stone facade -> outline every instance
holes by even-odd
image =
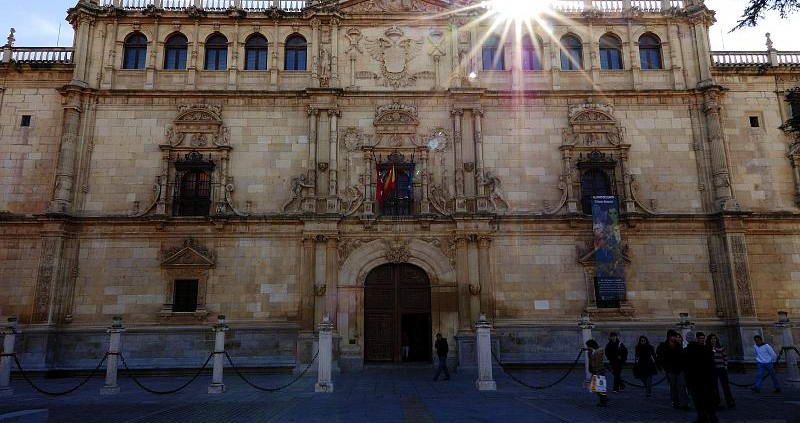
[[[228,316],[230,352],[252,366],[291,366],[311,358],[315,328],[327,314],[335,325],[335,351],[342,366],[359,367],[364,360],[364,283],[370,270],[384,263],[409,263],[424,269],[431,282],[431,329],[457,341],[457,349],[471,352],[474,322],[484,313],[495,325],[503,361],[543,362],[572,360],[579,345],[578,315],[587,311],[602,332],[619,329],[629,344],[642,332],[657,340],[687,311],[699,328],[719,332],[741,359],[748,355],[750,334],[771,329],[778,310],[800,315],[800,160],[791,153],[792,138],[778,128],[792,114],[785,94],[800,83],[799,63],[782,62],[770,47],[767,65],[724,66],[708,48],[708,30],[715,20],[701,0],[665,2],[668,7],[644,9],[620,0],[621,9],[605,10],[587,0],[578,11],[562,10],[570,21],[547,17],[550,32],[535,24],[542,70],[523,71],[514,35],[504,39],[507,70],[487,70],[480,50],[492,23],[471,24],[485,12],[465,0],[314,0],[293,11],[282,2],[249,9],[238,0],[222,11],[209,8],[164,9],[160,0],[145,9],[129,8],[126,1],[80,0],[67,16],[77,35],[69,59],[35,59],[8,39],[0,69],[0,317],[18,316],[26,334],[18,349],[30,368],[90,368],[105,348],[105,327],[113,316],[122,316],[128,329],[122,343],[131,363],[143,367],[195,366],[214,344],[210,327],[219,313]],[[581,207],[581,171],[590,164],[607,170],[612,192],[620,200],[626,258],[627,300],[614,309],[599,308],[594,294],[591,219]],[[376,161],[386,161],[392,152],[416,163],[412,216],[383,216],[376,198]],[[175,217],[177,166],[195,152],[212,165],[208,216]],[[582,39],[585,72],[562,71],[558,41],[569,33]],[[228,38],[226,71],[203,70],[207,39],[217,33]],[[622,70],[601,70],[598,39],[609,32],[621,41]],[[174,311],[174,280],[198,280],[197,310],[188,313]],[[165,70],[165,44],[175,32],[187,37],[186,70]],[[286,39],[299,33],[307,42],[307,70],[287,71]],[[247,40],[261,33],[268,43],[265,70],[245,70]],[[660,39],[661,69],[641,69],[639,39],[649,33]],[[128,36],[136,32],[148,39],[142,68],[123,70]],[[32,116],[30,127],[19,127],[23,115]]]

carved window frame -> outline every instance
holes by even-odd
[[[164,298],[164,303],[159,314],[159,319],[180,322],[190,322],[196,320],[203,321],[209,314],[206,305],[208,282],[211,271],[215,266],[215,257],[212,251],[204,247],[193,239],[185,239],[182,246],[165,249],[162,253],[161,273]],[[197,309],[193,312],[180,312],[172,311],[175,299],[175,288],[177,280],[197,280]]]
[[[586,210],[584,202],[584,189],[587,188],[583,186],[584,178],[588,172],[601,172],[605,177],[609,187],[609,192],[607,195],[618,197],[619,189],[618,185],[620,185],[617,176],[617,168],[619,167],[616,159],[612,156],[608,156],[604,153],[595,150],[591,152],[586,156],[580,155],[576,165],[578,175],[577,181],[579,196],[579,203],[581,206],[581,210],[584,215],[592,215],[592,210]]]

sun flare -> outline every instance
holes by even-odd
[[[487,9],[494,13],[499,17],[506,20],[533,20],[539,18],[544,12],[550,8],[551,0],[487,0],[486,5]]]

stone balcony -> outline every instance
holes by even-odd
[[[194,8],[212,12],[226,11],[230,9],[241,9],[250,12],[261,12],[272,9],[278,9],[287,12],[299,12],[312,2],[304,0],[102,0],[100,5],[107,6],[111,6],[127,10],[143,10],[152,7],[158,8],[170,11],[179,11]]]

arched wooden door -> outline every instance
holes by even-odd
[[[365,362],[429,362],[431,358],[431,290],[429,280],[425,271],[413,265],[405,264],[386,264],[373,269],[366,278],[364,290],[365,334]]]

